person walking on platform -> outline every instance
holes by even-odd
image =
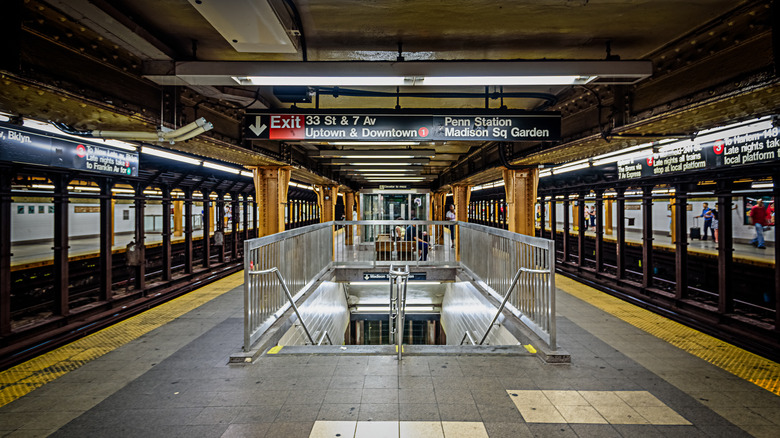
[[[762,199],[759,199],[756,205],[752,207],[749,214],[751,221],[755,228],[756,232],[756,237],[749,242],[761,249],[765,249],[765,243],[763,233],[764,226],[766,225],[766,211]]]
[[[711,210],[711,212],[713,216],[712,227],[714,238],[715,243],[718,243],[718,230],[719,226],[718,217],[718,213],[717,206]]]
[[[449,211],[447,211],[445,216],[447,221],[456,221],[456,217],[455,208],[454,204],[450,204],[450,208]],[[454,225],[449,225],[448,227],[450,231],[451,240],[452,246],[452,248],[454,248],[455,238],[454,227],[455,229]]]
[[[712,229],[713,220],[714,216],[711,209],[708,207],[708,203],[704,202],[703,205],[703,209],[701,214],[699,217],[704,217],[704,228],[701,240],[708,240],[708,229],[712,230],[711,233],[713,235],[713,239],[716,240],[714,232]]]

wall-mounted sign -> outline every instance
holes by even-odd
[[[560,139],[561,115],[557,112],[533,112],[501,110],[460,110],[456,112],[419,113],[411,110],[395,112],[372,112],[357,110],[338,112],[327,110],[307,110],[299,112],[251,112],[246,115],[245,138],[271,140],[343,140],[370,141],[446,141],[450,140],[477,141],[552,141]]]
[[[389,281],[389,272],[363,272],[363,281]],[[408,279],[410,281],[423,281],[427,280],[427,274],[424,272],[410,272]]]
[[[17,162],[91,171],[107,174],[127,176],[138,176],[139,154],[135,152],[125,150],[107,145],[73,140],[59,137],[37,130],[0,123],[0,161]]]
[[[662,175],[673,173],[735,165],[761,163],[778,160],[780,156],[780,128],[770,128],[760,131],[738,134],[705,143],[683,142],[681,146],[667,151],[659,152],[645,158],[618,161],[618,179],[631,179]]]
[[[379,185],[379,190],[407,190],[411,188],[412,187],[408,184],[396,184],[392,185]]]

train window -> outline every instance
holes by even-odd
[[[35,212],[35,206],[28,206],[28,214],[34,214]]]
[[[54,207],[52,206],[48,206],[48,212],[49,214],[53,214],[54,212]]]
[[[125,210],[121,213],[123,213],[123,220],[129,220],[129,210]]]
[[[38,206],[38,213],[40,214],[44,214],[45,212],[45,206]]]
[[[17,214],[24,214],[25,208],[23,205],[21,206],[17,206]]]

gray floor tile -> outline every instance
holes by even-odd
[[[362,390],[362,396],[361,403],[398,403],[398,389],[387,389],[367,388]]]
[[[576,438],[577,436],[568,424],[536,424],[530,423],[528,427],[533,437],[538,438],[560,437],[561,438]]]
[[[308,438],[314,425],[314,421],[309,422],[299,422],[277,423],[272,424],[267,431],[265,437],[270,438],[277,438],[281,437],[290,438]]]
[[[246,406],[241,408],[237,417],[234,421],[236,423],[272,423],[280,411],[281,406],[261,405],[256,405],[254,406]]]
[[[307,390],[300,389],[300,390],[291,391],[287,397],[285,404],[306,404],[319,403],[323,402],[327,392],[325,389]]]
[[[360,409],[360,403],[352,403],[354,404],[346,403],[342,404],[334,403],[323,403],[318,414],[317,419],[319,421],[357,421],[358,416]]]
[[[522,422],[524,421],[517,408],[513,405],[496,405],[490,404],[486,405],[477,403],[477,407],[483,422]]]
[[[220,436],[223,438],[263,438],[270,427],[270,423],[248,423],[244,424],[238,423],[234,423],[229,425],[225,432]]]
[[[530,438],[532,435],[528,427],[525,423],[492,422],[483,422],[490,438]]]
[[[346,403],[351,404],[360,404],[362,397],[362,390],[358,389],[328,389],[324,398],[324,403],[329,404],[342,404]]]
[[[400,421],[440,421],[440,416],[437,404],[433,403],[399,403],[399,417]]]
[[[366,375],[364,382],[364,388],[373,388],[392,389],[396,389],[399,387],[398,382],[398,377],[394,375]]]
[[[400,389],[398,393],[398,399],[400,403],[410,403],[414,404],[421,403],[436,403],[436,396],[434,392],[431,387],[431,389]]]
[[[214,424],[228,424],[233,422],[238,416],[241,411],[241,407],[207,407],[192,420],[191,424],[195,425]]]
[[[360,410],[358,416],[358,421],[399,421],[399,405],[395,403],[381,404],[383,403],[371,404],[364,403],[360,405]]]
[[[619,432],[611,425],[605,424],[571,424],[570,427],[572,428],[579,438],[620,438],[621,436]]]
[[[316,421],[321,405],[321,403],[315,403],[313,404],[286,404],[282,406],[274,421],[274,422],[289,423]]]
[[[482,421],[481,416],[475,404],[454,404],[440,403],[438,404],[441,421]]]
[[[436,399],[439,404],[474,404],[475,401],[470,390],[466,389],[437,389],[434,392]]]

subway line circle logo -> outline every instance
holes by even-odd
[[[81,158],[84,158],[86,155],[86,149],[84,145],[80,144],[76,147],[76,155]]]
[[[425,127],[420,127],[418,130],[418,135],[421,137],[427,137],[429,133],[429,129]]]
[[[713,150],[715,154],[719,155],[723,154],[725,146],[725,142],[722,140],[717,140],[713,146]]]
[[[646,161],[648,166],[650,166],[652,167],[654,163],[654,157],[650,156],[652,157],[648,157]]]

